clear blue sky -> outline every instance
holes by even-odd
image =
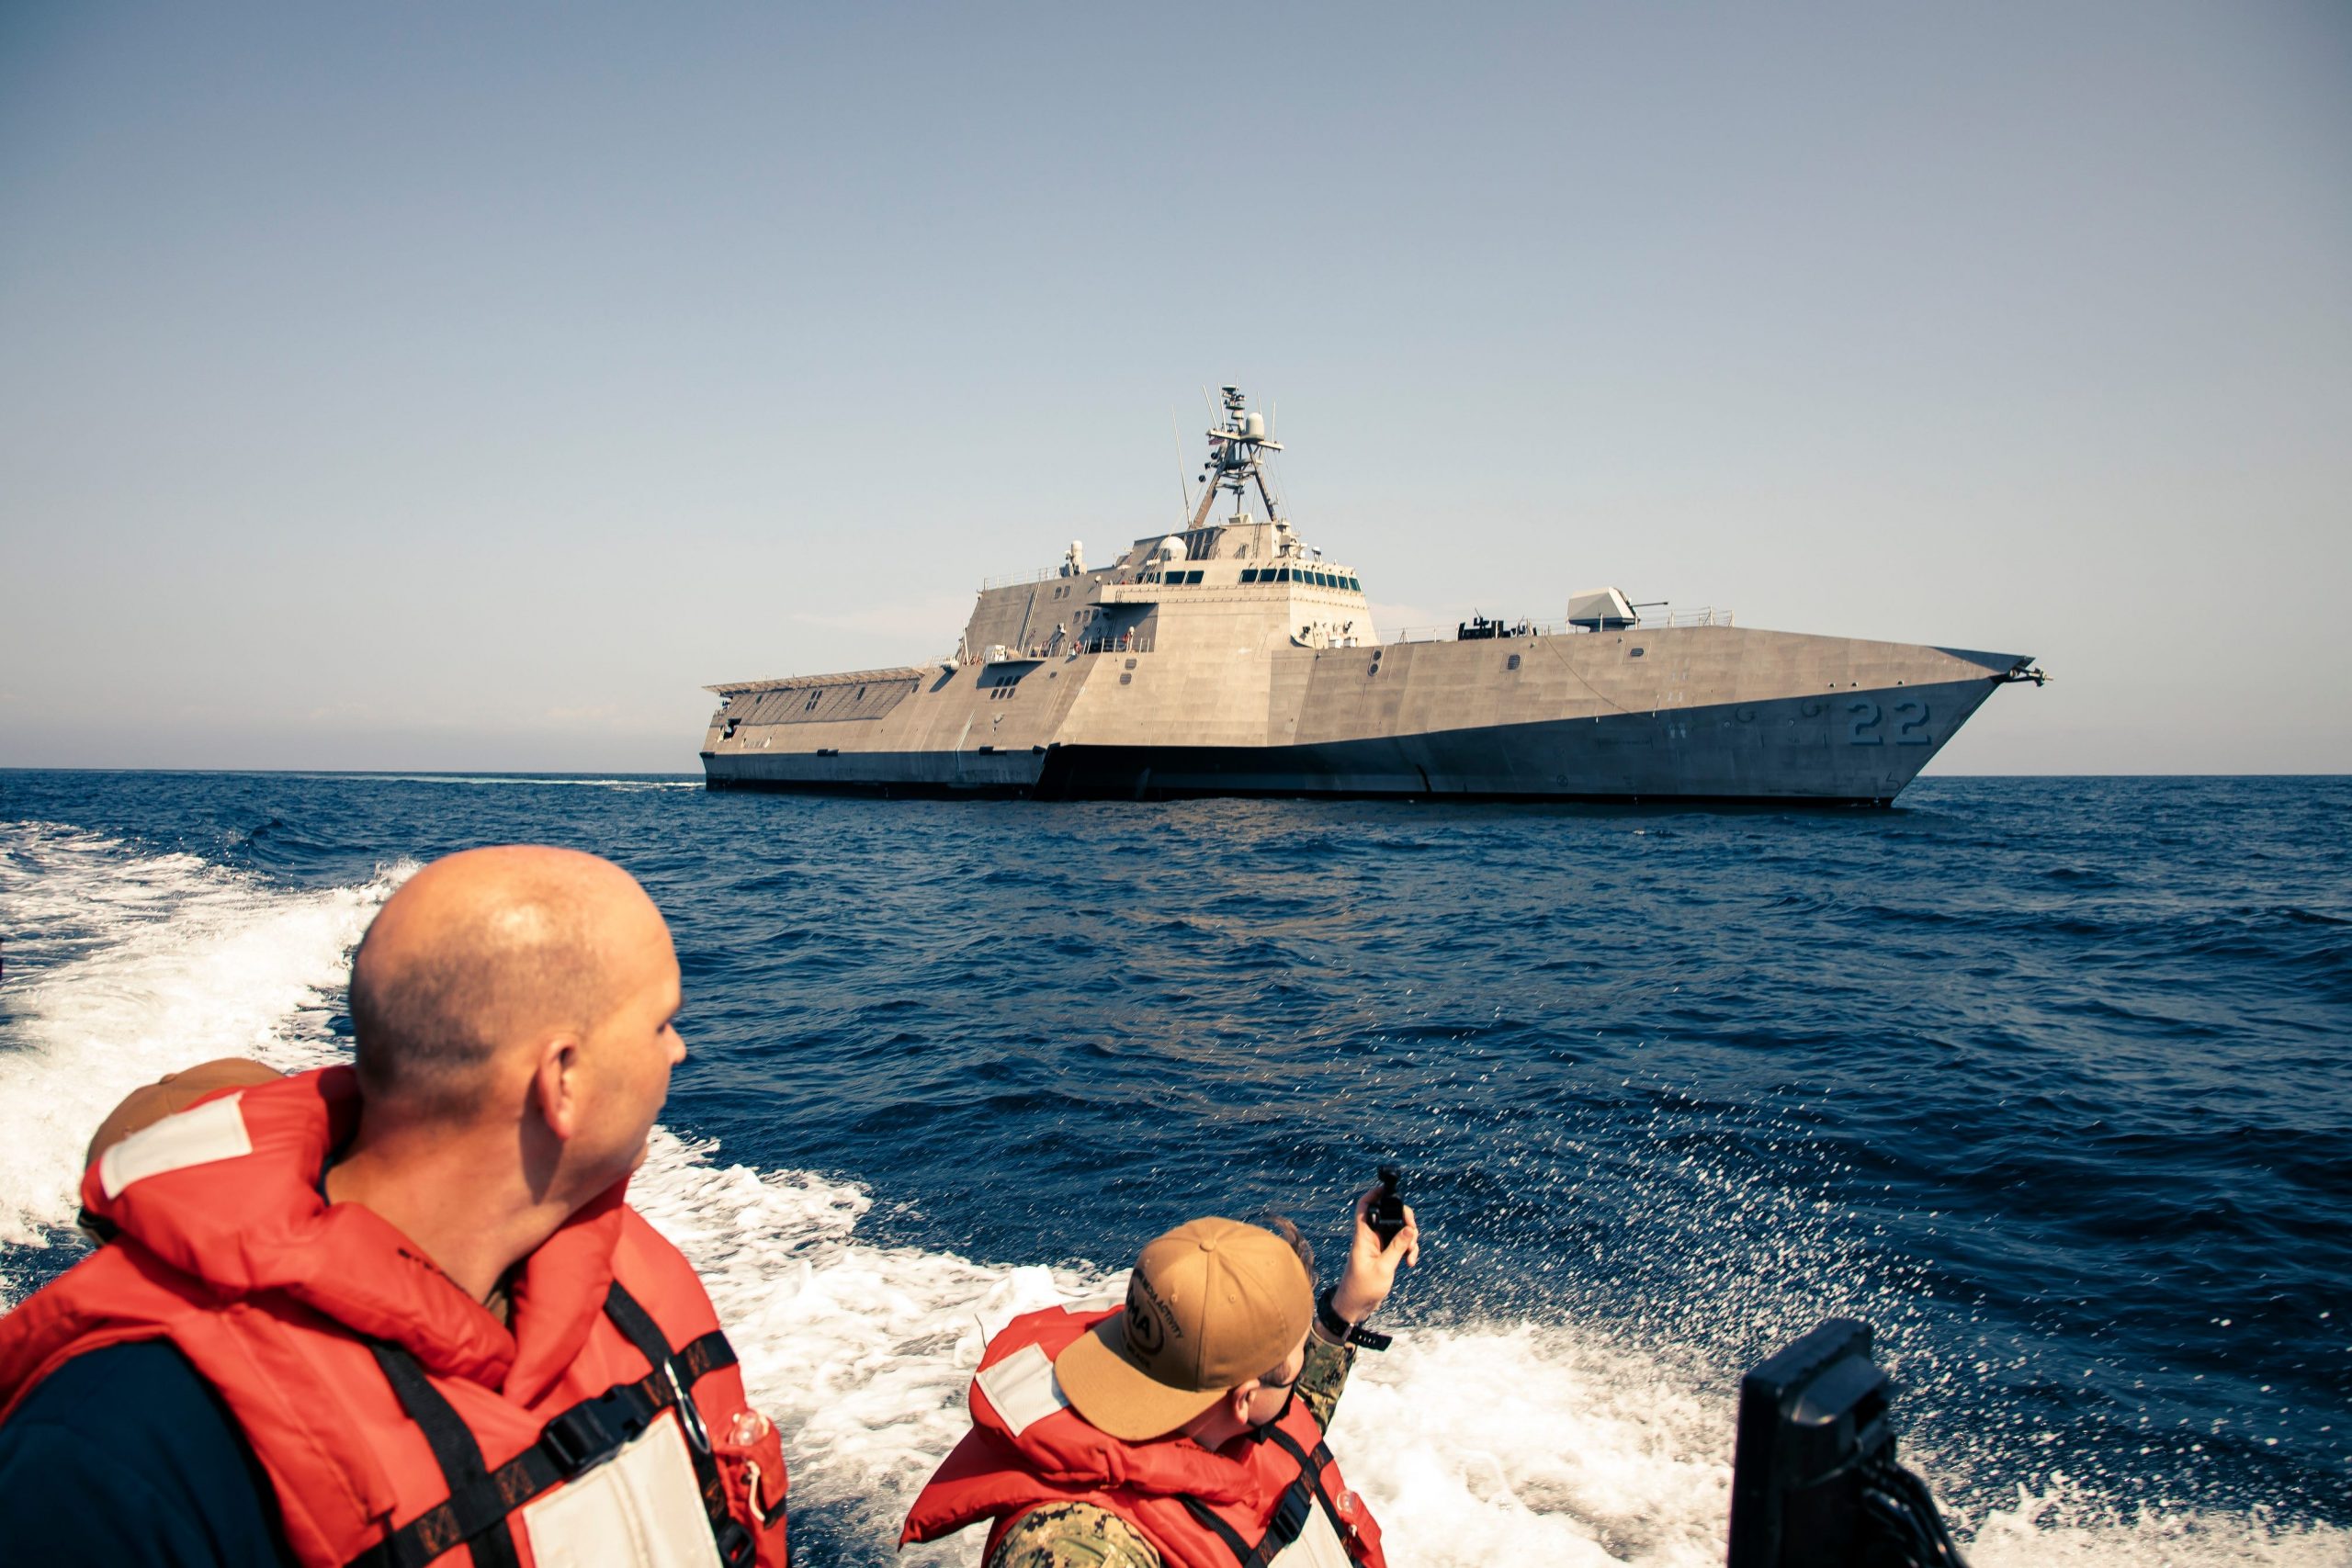
[[[2352,771],[2352,8],[2340,4],[1480,7],[115,6],[16,2],[0,27],[0,764],[693,769],[711,680],[893,664],[950,650],[978,579],[1164,529],[1178,508],[1172,410],[1198,462],[1202,384],[1231,380],[1278,404],[1289,506],[1309,538],[1363,576],[1385,631],[1481,610],[1553,619],[1576,588],[1734,607],[1744,624],[2034,652],[2060,679],[1993,702],[1937,763],[1951,772]]]

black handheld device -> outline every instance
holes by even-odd
[[[1404,1205],[1397,1190],[1401,1177],[1399,1168],[1392,1164],[1380,1166],[1377,1170],[1379,1188],[1367,1213],[1367,1224],[1378,1237],[1384,1250],[1405,1226]]]

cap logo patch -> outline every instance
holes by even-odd
[[[1125,1328],[1129,1345],[1139,1356],[1155,1357],[1164,1347],[1170,1333],[1182,1338],[1182,1328],[1139,1269],[1131,1278],[1125,1311]]]

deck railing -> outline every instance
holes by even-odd
[[[1626,631],[1702,626],[1731,626],[1735,623],[1732,610],[1704,607],[1694,610],[1646,616]],[[1505,626],[1494,640],[1505,640],[1527,637],[1584,635],[1594,628],[1560,623],[1517,621]],[[1482,637],[1462,639],[1458,625],[1408,626],[1388,640],[1395,643],[1489,640]]]
[[[945,666],[959,668],[966,665],[1001,662],[1041,662],[1048,660],[1075,658],[1083,654],[1141,654],[1154,651],[1153,639],[1130,637],[1087,639],[1059,638],[1023,649],[1007,646],[1005,658],[992,660],[978,655],[950,656],[939,661]]]

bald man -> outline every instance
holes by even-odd
[[[85,1227],[105,1245],[0,1322],[0,1537],[11,1560],[51,1563],[318,1564],[783,1564],[786,1555],[783,1458],[774,1427],[747,1404],[733,1354],[689,1265],[623,1198],[679,1060],[680,972],[665,922],[643,890],[616,865],[577,852],[521,846],[469,851],[425,867],[385,903],[356,952],[350,986],[355,1064],[281,1078],[253,1063],[212,1063],[134,1094],[100,1131],[82,1187]]]

